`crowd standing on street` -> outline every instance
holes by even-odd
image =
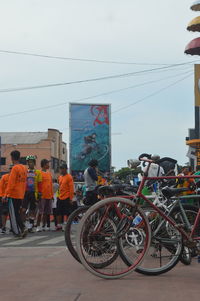
[[[10,226],[10,230],[16,239],[20,239],[25,238],[28,232],[37,232],[54,230],[57,231],[61,231],[64,229],[64,225],[66,218],[71,212],[78,207],[74,198],[74,185],[73,178],[68,172],[68,168],[66,164],[62,164],[60,167],[60,177],[53,179],[52,175],[49,170],[50,166],[50,162],[46,159],[41,160],[41,170],[35,169],[36,161],[35,156],[30,155],[26,157],[27,167],[21,164],[20,163],[20,152],[16,150],[11,152],[11,158],[12,164],[8,173],[2,176],[0,183],[0,234],[7,234],[8,215],[9,216]],[[51,220],[52,216],[54,220],[54,229],[51,228]]]

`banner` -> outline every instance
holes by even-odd
[[[110,105],[100,104],[81,104],[71,103],[70,106],[70,167],[72,174],[81,180],[82,175],[84,171],[88,166],[88,163],[93,159],[97,159],[99,163],[99,170],[103,172],[110,172],[111,158],[110,133]]]

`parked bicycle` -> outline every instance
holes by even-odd
[[[144,175],[137,192],[135,203],[120,197],[109,198],[99,202],[88,210],[83,217],[81,221],[77,237],[77,249],[80,260],[87,269],[94,274],[101,277],[110,279],[117,278],[127,275],[133,270],[137,268],[143,273],[151,275],[155,275],[171,269],[176,265],[185,247],[195,251],[200,247],[198,243],[200,239],[196,234],[200,218],[200,210],[195,212],[191,223],[186,214],[178,212],[181,222],[179,223],[152,202],[141,193],[146,181],[151,180],[172,180],[194,178],[200,178],[200,176],[169,176],[149,177],[148,172],[152,163],[160,163],[150,159],[140,158],[140,160],[148,164]],[[154,231],[150,225],[149,216],[139,205],[142,198],[149,206],[156,213],[160,220]],[[111,255],[114,249],[119,255],[113,263],[102,268],[96,268],[95,265]],[[130,236],[130,230],[132,235],[132,245],[127,241],[127,237]],[[160,256],[153,256],[152,249],[157,251]],[[155,267],[155,258],[158,258],[159,266]],[[143,260],[146,266],[141,265]],[[147,266],[145,262],[149,262]]]

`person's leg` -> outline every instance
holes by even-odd
[[[21,218],[20,211],[21,205],[23,200],[15,199],[10,198],[9,201],[9,209],[10,219],[12,230],[15,235],[19,235],[23,233],[25,228],[24,224]]]
[[[31,192],[30,196],[30,200],[29,215],[29,227],[28,227],[30,232],[32,232],[32,230],[34,227],[34,223],[36,215],[36,206],[37,208],[36,203],[35,192]]]
[[[58,223],[57,220],[57,208],[54,208],[53,210],[54,224],[56,228]]]
[[[45,202],[45,209],[44,207],[45,218],[44,223],[46,227],[45,230],[50,230],[50,216],[52,212],[52,200],[50,199],[46,199]]]
[[[2,210],[3,204],[0,198],[0,229],[2,229],[3,225],[2,225],[3,223],[2,218],[3,220]]]
[[[38,210],[37,221],[36,226],[37,224],[36,232],[38,232],[42,231],[40,226],[42,217],[44,213],[44,209],[45,201],[46,200],[43,199],[39,200],[38,205]]]
[[[8,203],[6,202],[7,203],[3,203],[2,206],[2,233],[5,234],[6,232],[6,223],[8,216],[9,211],[8,210]]]
[[[62,200],[58,199],[57,202],[57,227],[56,229],[57,231],[62,230]]]

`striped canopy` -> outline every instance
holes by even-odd
[[[196,0],[191,7],[192,10],[196,11],[200,11],[200,0]]]
[[[195,55],[200,55],[200,38],[197,38],[193,40],[186,46],[185,51],[186,54]]]
[[[200,32],[200,17],[197,17],[193,19],[188,25],[187,30],[190,31],[197,32],[195,31]]]

